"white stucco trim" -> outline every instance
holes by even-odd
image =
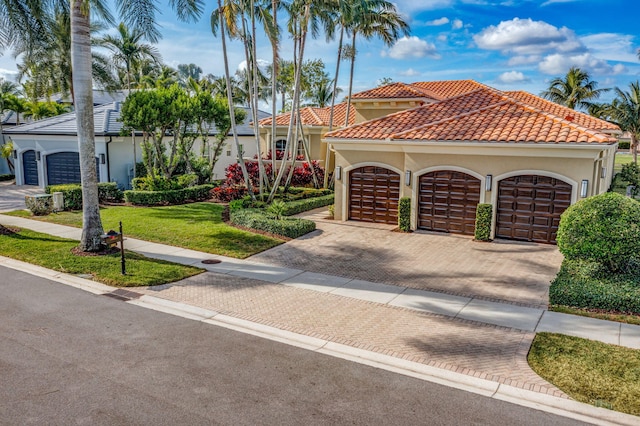
[[[342,221],[346,221],[349,219],[348,214],[349,191],[350,173],[353,170],[362,167],[370,166],[381,167],[398,173],[400,177],[400,185],[403,185],[403,171],[385,163],[377,162],[362,162],[343,167],[342,173],[341,184],[343,188],[341,200],[342,204],[342,211],[341,213]]]
[[[570,184],[572,188],[571,199],[571,204],[573,204],[577,201],[578,195],[578,183],[569,177],[553,172],[542,170],[534,170],[529,169],[525,170],[517,170],[498,175],[493,177],[491,200],[493,213],[491,231],[491,239],[495,238],[497,215],[497,204],[498,190],[500,181],[512,177],[522,175],[536,175],[549,177],[558,179]]]
[[[479,203],[485,203],[485,188],[486,176],[476,172],[473,170],[462,167],[450,165],[439,165],[437,166],[433,166],[421,169],[412,173],[412,182],[411,196],[412,200],[411,207],[411,229],[417,229],[418,202],[419,198],[419,179],[422,175],[436,171],[454,171],[464,173],[474,177],[480,180],[480,188]]]

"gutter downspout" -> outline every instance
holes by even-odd
[[[107,178],[107,182],[111,182],[110,173],[110,162],[109,149],[109,145],[112,141],[112,136],[109,136],[109,140],[105,143],[106,151]]]

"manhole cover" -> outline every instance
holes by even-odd
[[[203,262],[201,263],[206,264],[216,264],[221,263],[221,260],[215,259],[206,259],[201,261]]]

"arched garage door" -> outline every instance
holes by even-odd
[[[58,153],[52,154],[46,156],[47,176],[47,185],[54,185],[72,183],[81,183],[81,177],[79,161],[79,154],[76,152],[62,152]],[[99,182],[99,167],[98,158],[96,158],[96,173]]]
[[[550,177],[534,175],[521,175],[499,181],[496,233],[496,237],[516,240],[546,243],[555,243],[561,214],[569,207],[571,200],[572,186],[564,181]]]
[[[26,185],[39,185],[38,172],[38,168],[36,158],[36,154],[35,150],[27,150],[22,155],[22,160],[24,183]]]
[[[350,172],[349,193],[349,219],[377,223],[398,224],[398,204],[400,189],[400,175],[383,167],[366,166],[355,169]]]
[[[428,173],[420,176],[419,183],[418,212],[418,228],[434,231],[473,235],[475,227],[476,209],[480,199],[480,180],[463,172],[445,170]]]

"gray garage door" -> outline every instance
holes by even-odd
[[[34,150],[27,150],[22,155],[22,161],[24,176],[24,181],[25,185],[39,185],[38,176],[38,171],[36,158],[36,154]]]
[[[47,155],[46,159],[47,167],[47,181],[48,185],[54,185],[72,183],[81,183],[81,178],[79,160],[79,154],[75,152],[62,152],[54,154]],[[99,171],[98,160],[96,157],[96,172],[99,182]]]

